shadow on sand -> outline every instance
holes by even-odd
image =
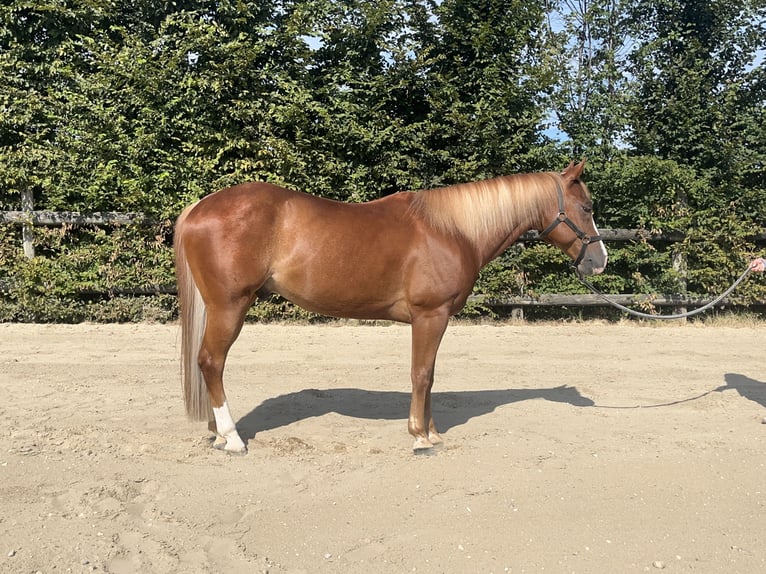
[[[715,389],[716,392],[721,392],[729,390],[735,390],[743,397],[757,403],[766,408],[766,383],[745,376],[740,374],[728,373],[724,376],[726,384]]]
[[[391,391],[374,391],[351,388],[321,390],[308,389],[290,393],[266,400],[237,422],[237,427],[244,441],[252,439],[257,433],[281,427],[297,421],[332,413],[362,419],[407,420],[411,393]],[[579,407],[589,407],[594,405],[593,401],[583,396],[575,387],[562,386],[550,388],[437,392],[432,393],[432,410],[440,431],[444,432],[475,417],[493,412],[497,407],[522,401],[537,399],[568,404]]]

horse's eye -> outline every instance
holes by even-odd
[[[593,209],[592,205],[586,205],[582,206],[583,211],[588,214],[592,214],[593,210]]]

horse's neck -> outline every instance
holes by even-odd
[[[508,227],[496,229],[486,240],[479,251],[483,266],[499,256],[522,236],[526,232],[533,229],[541,229],[545,218],[545,207],[550,191],[547,187],[547,180],[543,186],[536,180],[532,185],[523,190],[517,188],[513,192],[528,194],[527,198],[532,200],[524,206],[524,201],[513,202],[517,209],[513,209],[519,218],[514,217],[512,221],[507,222]],[[538,201],[544,197],[546,201]]]
[[[488,239],[485,244],[476,247],[481,263],[481,267],[483,267],[496,258],[517,241],[520,236],[534,227],[535,224],[523,222],[513,229],[504,231],[503,233],[499,233],[497,237]]]

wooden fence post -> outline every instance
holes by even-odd
[[[687,281],[686,283],[687,269],[687,259],[685,254],[680,250],[674,247],[673,246],[671,255],[672,261],[672,269],[680,275],[680,284],[679,286],[682,294],[686,297]],[[674,308],[674,314],[683,314],[687,312],[687,306],[679,306]],[[687,321],[684,317],[683,322]]]
[[[513,320],[523,321],[525,317],[524,308],[519,306],[520,307],[513,307],[511,312],[511,316]],[[519,250],[522,251],[526,249],[526,245],[523,241],[519,241],[517,245],[519,246]],[[524,276],[523,272],[520,272],[521,276],[520,281],[523,291],[524,283]]]
[[[31,221],[32,213],[34,209],[32,190],[28,188],[21,191],[21,205],[22,211],[30,217],[30,222],[25,222],[22,226],[22,235],[24,255],[29,259],[34,258],[35,254],[34,241],[34,234],[33,225]]]
[[[686,297],[687,291],[687,260],[683,246],[678,248],[678,244],[674,244],[671,248],[672,269],[680,276],[680,289],[682,294]],[[688,196],[685,189],[678,189],[676,192],[676,202],[675,209],[676,215],[684,215],[688,210]],[[684,314],[688,311],[686,306],[679,306],[674,309],[674,313],[679,314]],[[681,321],[686,322],[686,317]],[[683,232],[686,233],[686,228]]]

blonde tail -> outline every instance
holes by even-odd
[[[189,212],[194,207],[193,205],[186,208],[178,218],[175,228],[174,243],[178,297],[180,310],[180,320],[182,340],[181,361],[184,400],[187,414],[193,420],[208,421],[213,419],[212,408],[203,376],[197,360],[203,339],[206,320],[205,304],[197,287],[186,257],[183,240],[184,222]]]

